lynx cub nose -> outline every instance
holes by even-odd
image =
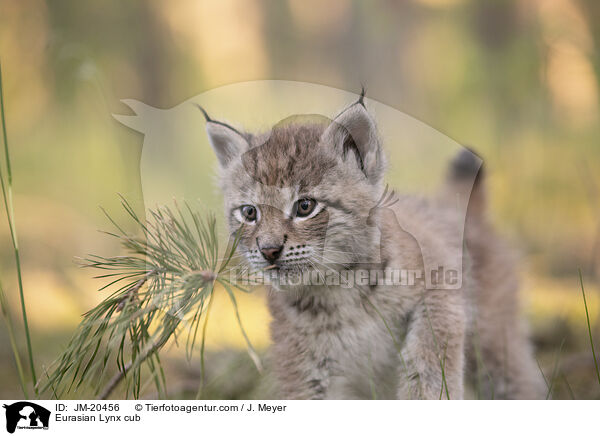
[[[270,246],[262,247],[261,246],[260,251],[265,259],[270,262],[273,263],[278,259],[283,249],[283,245],[279,245],[281,246]]]

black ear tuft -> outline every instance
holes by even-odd
[[[361,91],[360,96],[357,102],[359,104],[365,107],[364,100],[366,93],[366,89],[364,84],[362,84],[361,87]]]
[[[249,148],[249,139],[247,135],[239,131],[233,127],[223,122],[211,119],[205,109],[198,104],[194,103],[203,114],[206,121],[206,129],[209,141],[217,157],[222,168],[226,167],[234,157],[239,156]]]
[[[208,114],[204,108],[198,104],[194,103],[195,106],[202,112],[206,122],[209,123],[213,123],[227,128],[237,133],[246,139],[246,135],[238,130],[232,126],[226,123],[210,118]]]
[[[375,123],[364,105],[357,102],[344,109],[325,130],[321,138],[324,144],[333,145],[344,158],[351,152],[354,156],[358,167],[372,184],[381,182],[385,165]]]
[[[193,104],[203,113],[206,122],[209,122],[213,121],[209,116],[205,109],[203,107],[196,103]]]

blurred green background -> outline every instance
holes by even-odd
[[[600,62],[600,3],[594,0],[429,0],[360,2],[356,0],[223,1],[64,1],[0,0],[0,44],[7,126],[14,175],[15,211],[22,255],[26,295],[39,373],[58,356],[83,313],[102,297],[90,271],[78,269],[73,258],[87,253],[116,254],[120,248],[96,230],[108,228],[100,204],[118,219],[123,218],[115,192],[124,194],[139,210],[144,210],[139,165],[143,137],[113,120],[111,113],[129,113],[119,100],[129,98],[160,108],[169,108],[214,87],[248,80],[277,79],[309,82],[356,92],[365,83],[369,97],[417,118],[460,143],[474,147],[483,157],[489,170],[493,220],[522,255],[523,308],[530,319],[540,365],[547,377],[558,367],[554,398],[600,398],[600,387],[595,384],[577,269],[583,272],[594,333],[600,339],[600,129],[599,108]],[[244,345],[228,303],[217,299],[208,332],[209,377],[215,398],[259,397],[266,383],[250,369],[243,350]],[[261,293],[241,297],[241,315],[253,343],[263,351],[268,345],[268,316]],[[14,262],[6,221],[0,227],[0,275],[14,309],[13,319],[20,320]],[[0,329],[0,398],[20,397],[4,324]],[[198,367],[183,360],[181,352],[171,350],[172,396],[185,397],[188,385],[197,383]]]

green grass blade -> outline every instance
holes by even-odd
[[[246,342],[247,347],[247,351],[258,371],[260,373],[262,372],[263,368],[260,358],[258,354],[252,345],[250,340],[243,326],[241,319],[237,302],[235,295],[233,291],[228,284],[220,281],[220,283],[226,291],[232,303],[239,327],[242,334]]]
[[[25,399],[28,399],[28,394],[26,389],[26,385],[24,373],[17,345],[13,326],[5,294],[1,282],[0,285],[0,308],[6,323],[8,334],[15,363],[19,378],[19,382]]]
[[[591,348],[594,364],[594,365],[599,385],[600,383],[600,368],[599,368],[595,352],[591,325],[584,287],[581,270],[579,268],[579,275],[584,304],[586,314],[586,318],[589,337]]]
[[[0,166],[0,175],[4,204],[7,216],[14,252],[16,267],[22,314],[25,333],[31,374],[36,397],[38,395],[37,380],[27,315],[22,280],[22,275],[17,235],[14,217],[12,185],[12,175],[7,135],[3,95],[1,63],[0,64],[0,116],[2,123],[2,128],[7,174],[7,182],[5,187],[4,177]]]
[[[203,391],[205,384],[205,348],[206,334],[208,322],[213,300],[212,294],[209,298],[208,306],[205,315],[204,324],[202,332],[201,342],[200,357],[201,366],[200,371],[200,386],[197,392],[196,399],[197,400],[201,399]]]
[[[555,381],[558,375],[559,371],[559,366],[560,358],[565,341],[564,337],[557,352],[552,373],[549,384],[548,389],[546,396],[546,400],[550,399],[555,385]]]

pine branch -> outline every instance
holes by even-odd
[[[142,221],[123,197],[122,206],[141,231],[141,237],[128,234],[107,214],[108,218],[116,228],[116,232],[106,234],[118,238],[126,252],[124,256],[106,257],[91,255],[82,260],[83,266],[100,270],[99,278],[110,281],[99,290],[112,290],[111,294],[86,314],[64,352],[55,363],[42,388],[42,393],[52,388],[60,399],[66,394],[81,389],[92,389],[99,398],[107,398],[123,380],[127,380],[126,395],[139,396],[143,378],[142,367],[148,368],[154,376],[156,388],[159,393],[165,391],[163,371],[160,365],[159,353],[166,344],[180,333],[188,333],[187,356],[191,359],[198,330],[206,328],[210,299],[217,283],[224,288],[231,299],[251,356],[261,366],[243,329],[232,289],[225,276],[239,238],[230,241],[222,259],[219,258],[216,221],[212,215],[203,218],[186,204],[182,211],[177,204],[172,208],[164,207],[149,211],[149,220]],[[103,380],[108,370],[109,362],[115,362],[118,371],[101,390]],[[204,347],[200,349],[202,361]]]
[[[134,363],[133,361],[129,361],[124,367],[123,369],[113,376],[113,377],[106,386],[102,393],[98,397],[99,400],[106,400],[110,395],[113,391],[125,377],[128,371],[130,370]],[[154,344],[148,351],[143,354],[140,358],[141,361],[145,361],[151,354],[155,352],[160,348],[159,344]]]

